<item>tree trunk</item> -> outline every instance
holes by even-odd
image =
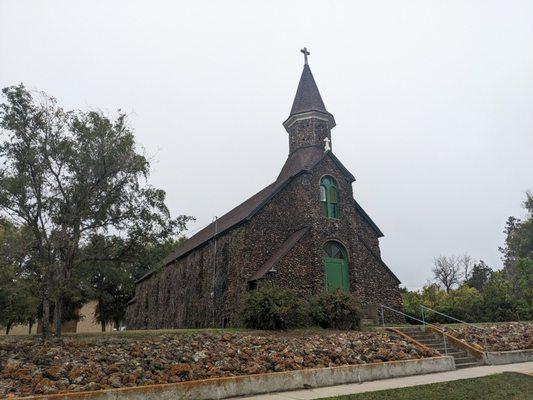
[[[106,322],[105,321],[101,321],[101,331],[104,332],[105,332],[106,324]]]
[[[7,323],[6,328],[5,334],[8,335],[9,335],[9,334],[11,327],[11,323]]]
[[[62,316],[65,288],[70,286],[70,282],[69,280],[70,276],[68,272],[67,261],[60,263],[60,268],[58,277],[57,281],[58,285],[57,289],[55,310],[54,315],[55,335],[57,339],[61,339],[63,318]]]
[[[57,339],[61,338],[62,322],[62,318],[63,296],[62,283],[61,281],[57,290],[55,306],[54,311],[54,316],[55,336]]]
[[[42,324],[42,336],[43,340],[48,340],[50,337],[50,331],[49,327],[50,317],[50,299],[52,283],[52,275],[51,268],[49,265],[46,274],[46,279],[45,288],[43,292],[42,307],[41,326]]]
[[[32,335],[31,334],[33,323],[33,319],[29,318],[31,319],[28,319],[28,324],[29,328],[28,335]]]

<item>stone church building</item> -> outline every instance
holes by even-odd
[[[379,244],[382,232],[353,196],[352,184],[356,179],[333,153],[330,132],[336,126],[334,116],[326,109],[307,61],[307,52],[304,48],[305,63],[289,117],[283,124],[288,134],[289,152],[287,159],[275,181],[187,240],[164,259],[160,266],[137,281],[135,297],[129,303],[126,325],[128,329],[219,327],[238,325],[238,311],[242,294],[266,282],[295,291],[303,299],[325,290],[339,288],[353,293],[364,306],[368,318],[376,318],[378,304],[384,304],[397,309],[402,308],[398,279],[381,258]]]

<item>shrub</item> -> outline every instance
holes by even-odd
[[[304,316],[302,304],[293,293],[287,290],[267,285],[257,290],[251,291],[246,293],[243,298],[240,316],[245,327],[254,329],[277,330],[283,330],[293,328],[304,324]]]
[[[422,296],[419,292],[403,290],[401,293],[403,306],[403,310],[405,314],[421,319],[420,312],[420,306],[422,303]],[[406,318],[406,322],[413,324],[419,324],[420,322],[410,318]]]
[[[468,322],[480,321],[481,319],[480,311],[482,307],[483,299],[482,295],[474,288],[463,286],[455,290],[450,291],[441,305],[436,309],[443,313]],[[448,319],[446,319],[442,322],[453,322]]]
[[[351,329],[359,329],[362,317],[362,311],[355,297],[340,290],[325,292],[311,299],[309,306],[309,315],[314,323],[324,328],[329,328],[346,330]]]

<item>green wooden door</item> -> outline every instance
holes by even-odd
[[[348,269],[346,260],[335,258],[324,257],[324,264],[326,280],[326,289],[331,290],[340,289],[346,292],[350,291],[349,290],[349,284]]]

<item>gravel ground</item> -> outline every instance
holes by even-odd
[[[487,324],[482,325],[486,333],[488,351],[507,351],[516,350],[533,349],[533,323],[520,323],[515,322],[511,323]],[[484,342],[483,338],[485,334],[482,330],[471,327],[454,327],[450,329],[450,333],[458,338],[463,340],[469,343],[484,347]]]
[[[5,338],[0,340],[0,397],[13,397],[34,394],[47,394],[177,382],[215,377],[230,376],[323,367],[420,358],[438,355],[434,352],[424,352],[392,333],[378,332],[339,332],[323,331],[310,333],[199,333],[187,335],[167,335],[143,337],[124,337],[66,338],[63,342],[42,344],[37,338]]]

